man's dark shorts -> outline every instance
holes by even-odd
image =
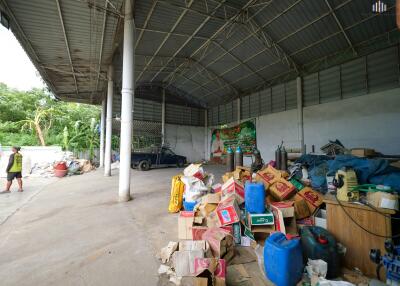
[[[15,178],[22,178],[22,173],[20,172],[8,172],[7,175],[7,181],[11,181]]]

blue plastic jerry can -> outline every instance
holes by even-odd
[[[265,272],[268,279],[278,286],[292,286],[297,284],[301,280],[304,268],[301,244],[299,239],[288,240],[284,234],[279,232],[276,232],[269,236],[265,243],[264,250],[264,260]]]

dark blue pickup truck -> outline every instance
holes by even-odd
[[[166,147],[162,147],[160,148],[154,149],[149,152],[133,152],[131,155],[131,167],[140,169],[138,170],[146,171],[153,167],[159,167],[172,166],[183,167],[187,163],[187,159],[183,156],[177,155],[168,148]]]

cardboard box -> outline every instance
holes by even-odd
[[[173,266],[175,270],[176,275],[179,276],[195,276],[194,262],[196,258],[204,258],[204,251],[200,250],[183,251],[179,250],[174,252],[172,262],[173,260]]]
[[[223,229],[219,228],[210,228],[203,234],[202,239],[207,241],[209,245],[212,252],[212,257],[218,258],[225,259],[227,264],[234,256],[234,243],[233,236],[227,231]]]
[[[293,195],[295,193],[296,189],[293,184],[292,184],[284,179],[280,178],[275,181],[269,188],[271,195],[275,198],[280,201],[287,199]]]
[[[306,187],[304,188],[295,195],[304,198],[308,206],[311,213],[311,214],[314,213],[317,208],[322,205],[323,201],[323,195],[320,193],[313,190],[309,187]]]
[[[192,239],[195,240],[193,241],[202,240],[202,236],[204,232],[209,228],[205,226],[193,226],[192,229]]]
[[[270,205],[274,207],[279,209],[282,212],[283,218],[287,218],[294,217],[294,202],[292,201],[284,201],[282,202],[271,202]]]
[[[225,183],[231,178],[233,178],[233,172],[229,172],[225,173],[222,177],[223,184],[224,183]]]
[[[271,208],[274,215],[275,223],[275,227],[276,231],[279,231],[285,234],[285,235],[289,234],[293,236],[297,236],[298,235],[296,223],[296,220],[294,216],[284,218],[283,212],[279,208],[272,205],[271,204]]]
[[[304,188],[304,185],[302,183],[297,180],[293,178],[288,181],[293,184],[297,190],[300,190]]]
[[[327,229],[327,213],[325,209],[318,209],[315,214],[314,217],[314,222],[315,226],[317,226],[321,227],[325,229]]]
[[[239,205],[243,203],[244,201],[244,188],[243,184],[239,181],[233,178],[231,178],[226,182],[224,183],[221,189],[222,191],[222,196],[221,200],[225,200],[228,197],[234,195]]]
[[[251,169],[247,167],[239,166],[238,165],[233,173],[233,178],[237,180],[239,180],[244,184],[246,181],[251,180]]]
[[[178,248],[179,251],[184,251],[201,250],[206,253],[209,248],[207,241],[203,240],[199,240],[195,241],[191,240],[182,240],[184,241],[179,241]]]
[[[225,225],[229,225],[240,221],[240,210],[238,205],[234,196],[231,196],[224,200],[219,203],[217,208],[216,211],[220,224],[220,225],[224,226]]]
[[[393,194],[379,191],[380,192],[368,192],[367,195],[367,199],[368,203],[372,205],[373,207],[378,208],[390,209],[398,211],[399,209],[399,198],[397,194]]]
[[[211,227],[205,226],[193,226],[192,228],[192,232],[193,240],[202,240],[202,235]],[[221,226],[220,228],[225,230],[229,232],[232,236],[233,234],[233,230],[231,225],[227,226]],[[217,227],[219,227],[218,225]]]
[[[216,185],[215,183],[212,187],[213,192],[216,193],[220,193],[221,191],[222,185],[221,183],[217,183]]]
[[[204,271],[206,269],[213,273],[214,277],[216,277],[224,279],[226,278],[226,263],[224,259],[210,258],[199,258],[195,259],[194,264],[195,273],[200,273]]]
[[[256,226],[251,226],[251,230],[253,233],[255,239],[256,239],[257,233],[263,233],[270,234],[276,231],[276,229],[275,225],[254,225]]]
[[[296,220],[297,226],[301,227],[306,226],[313,226],[314,224],[314,218],[312,217],[307,217],[305,218]]]
[[[282,177],[282,176],[281,172],[280,172],[271,166],[269,164],[268,167],[264,169],[257,172],[256,177],[256,181],[264,184],[265,189],[267,189],[278,179]]]
[[[354,148],[352,149],[351,150],[351,155],[359,157],[367,157],[375,155],[375,151],[374,149],[364,148]]]
[[[203,180],[205,175],[204,171],[202,167],[202,164],[190,164],[189,166],[184,169],[184,176],[189,177],[193,177]]]
[[[295,196],[294,207],[295,215],[297,219],[302,219],[310,216],[311,214],[307,202],[301,197],[297,195]]]
[[[264,214],[255,214],[247,213],[248,224],[250,227],[257,226],[274,225],[274,217],[273,213],[267,210]]]
[[[194,220],[194,212],[186,211],[181,211],[179,216],[178,219],[178,238],[181,239],[193,239],[192,233],[192,229]]]
[[[214,193],[212,194],[208,194],[202,197],[201,202],[196,206],[196,210],[197,208],[200,215],[201,216],[206,217],[216,209],[219,202],[220,202],[221,198],[221,194],[219,193]]]
[[[205,223],[207,227],[220,227],[221,225],[219,221],[219,219],[216,210],[212,212],[206,217],[206,221]]]
[[[221,194],[219,193],[211,193],[202,197],[201,202],[201,203],[208,204],[218,204],[220,202],[221,198]]]

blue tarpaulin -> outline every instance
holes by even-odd
[[[313,188],[325,193],[327,190],[326,179],[326,175],[334,176],[337,171],[338,170],[344,167],[350,167],[356,172],[359,185],[360,184],[365,184],[369,183],[378,185],[379,184],[389,186],[400,193],[400,169],[390,166],[389,160],[381,159],[371,159],[355,157],[350,155],[339,155],[332,159],[326,156],[315,155],[307,154],[309,155],[304,155],[295,162],[300,163],[304,165],[308,168],[309,176],[311,180]]]

